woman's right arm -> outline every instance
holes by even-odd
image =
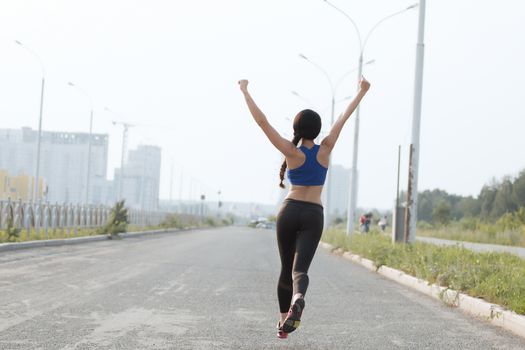
[[[360,89],[357,95],[349,105],[345,111],[338,119],[333,125],[329,134],[322,140],[321,145],[326,146],[331,151],[334,147],[337,141],[341,131],[344,125],[349,118],[355,110],[363,98],[366,94],[370,87],[370,83],[366,79],[362,78],[360,85]]]
[[[287,156],[291,156],[295,155],[297,151],[296,147],[293,143],[288,140],[284,139],[273,127],[268,121],[266,117],[256,104],[247,89],[248,84],[248,80],[240,80],[239,83],[240,88],[245,98],[248,107],[255,121],[259,126],[265,134],[269,140],[283,155]]]

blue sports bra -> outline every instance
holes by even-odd
[[[304,146],[300,146],[299,148],[305,155],[305,162],[300,166],[294,169],[288,169],[288,177],[292,185],[307,186],[319,186],[324,185],[328,169],[320,164],[317,160],[317,156],[319,149],[319,145],[315,145],[310,149]]]

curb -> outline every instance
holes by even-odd
[[[98,235],[94,236],[90,236],[59,239],[43,240],[23,242],[3,243],[0,244],[0,252],[27,249],[41,247],[72,245],[90,242],[110,240],[107,235]],[[149,235],[153,235],[165,233],[169,233],[196,229],[198,227],[188,227],[190,228],[178,229],[165,229],[124,233],[119,234],[119,238],[136,238]]]
[[[514,312],[505,309],[499,305],[490,303],[478,298],[472,297],[462,293],[434,284],[430,284],[426,281],[407,274],[399,270],[386,266],[382,266],[378,269],[371,260],[362,257],[342,250],[322,241],[319,246],[336,254],[342,255],[343,258],[349,260],[398,283],[418,291],[426,295],[439,300],[450,306],[455,307],[472,316],[484,319],[491,324],[505,329],[521,337],[525,338],[525,316],[519,315]]]

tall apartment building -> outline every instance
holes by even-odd
[[[42,131],[41,143],[40,177],[44,179],[46,188],[44,189],[45,199],[51,202],[68,202],[77,203],[85,201],[89,133],[52,132]],[[25,174],[34,176],[36,165],[36,155],[38,131],[27,128],[19,129],[0,129],[0,169],[5,169],[13,176]],[[90,188],[88,192],[88,201],[93,204],[106,203],[112,192],[111,185],[106,179],[108,146],[108,136],[104,134],[91,134],[91,145]]]
[[[148,210],[157,210],[159,205],[160,165],[161,167],[161,151],[160,147],[148,145],[139,145],[136,150],[129,151],[127,161],[124,165],[124,169],[115,169],[114,186],[116,197],[122,191],[122,198],[126,200],[126,205],[133,208]]]

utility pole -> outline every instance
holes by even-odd
[[[404,241],[404,231],[403,233],[403,237],[401,236],[402,232],[400,232],[401,222],[405,222],[400,220],[400,210],[399,195],[400,175],[401,153],[401,146],[399,144],[398,149],[397,178],[396,197],[395,206],[392,218],[392,242],[399,242]],[[405,220],[404,216],[402,220]]]
[[[422,99],[423,77],[424,49],[424,37],[425,15],[426,0],[420,0],[419,7],[418,39],[416,49],[415,83],[413,111],[412,134],[412,143],[410,153],[409,185],[407,202],[408,206],[407,219],[409,225],[406,240],[409,244],[415,242],[417,217],[418,189],[418,176],[420,145],[420,128]]]
[[[90,184],[91,170],[91,156],[92,142],[93,136],[92,138],[93,120],[93,108],[91,108],[90,115],[89,137],[88,144],[87,162],[86,181],[86,185],[85,202],[87,206],[89,203]]]
[[[222,193],[220,189],[217,193],[218,195],[218,208],[217,210],[219,219],[221,216],[221,206],[222,208],[221,193]]]
[[[356,214],[357,197],[358,171],[357,167],[358,157],[359,135],[360,109],[360,105],[358,105],[355,111],[354,138],[353,152],[351,174],[349,196],[348,208],[347,215],[347,221],[346,234],[353,234],[355,228]],[[358,73],[357,78],[359,82],[362,77],[363,57],[363,49],[361,49],[358,66]],[[358,90],[359,88],[359,84],[358,82]]]
[[[37,144],[37,156],[35,182],[33,198],[32,200],[36,202],[39,196],[39,189],[40,165],[41,149],[42,127],[42,119],[44,99],[44,95],[45,77],[42,75],[41,88],[40,108],[39,119],[38,133]]]
[[[171,163],[170,180],[170,191],[169,200],[170,206],[172,205],[173,195],[173,167],[174,169],[173,159]]]
[[[34,183],[32,192],[30,198],[35,202],[37,201],[39,194],[39,185],[40,169],[41,147],[42,126],[42,122],[44,101],[45,73],[43,62],[39,56],[32,50],[17,40],[14,40],[16,44],[22,47],[35,57],[36,57],[40,65],[42,74],[41,82],[40,101],[39,119],[38,128],[37,147],[35,173]]]

